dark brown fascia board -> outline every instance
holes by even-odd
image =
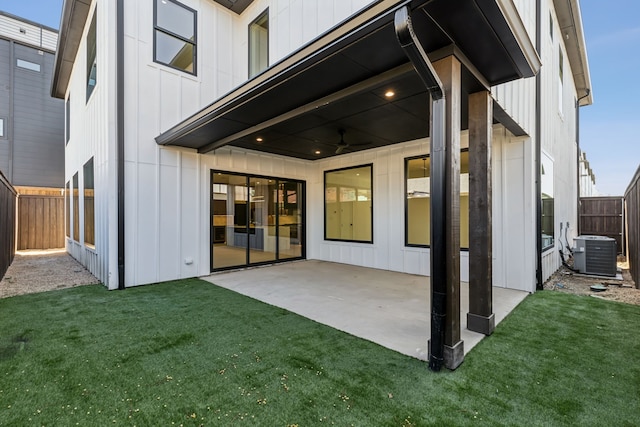
[[[57,98],[64,99],[65,97],[74,63],[80,44],[91,5],[91,0],[65,0],[63,6],[58,40],[54,65],[54,70],[51,87],[51,96]]]
[[[591,105],[593,102],[593,93],[589,69],[585,37],[582,25],[582,21],[580,8],[578,0],[553,0],[558,22],[572,72],[580,105],[581,106]]]

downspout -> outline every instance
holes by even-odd
[[[535,193],[536,199],[535,203],[536,207],[536,270],[536,290],[543,290],[542,269],[542,201],[541,178],[541,108],[542,82],[541,71],[536,76],[536,106],[535,129]],[[536,49],[539,57],[541,57],[542,40],[541,29],[541,15],[542,11],[541,0],[536,1]]]
[[[576,133],[577,155],[577,206],[577,221],[576,225],[577,235],[580,235],[581,222],[580,217],[580,210],[581,188],[581,168],[580,166],[581,162],[580,139],[580,101],[590,95],[590,89],[585,87],[585,95],[577,99],[575,109],[576,107]]]
[[[116,47],[116,106],[117,110],[116,115],[117,161],[117,191],[118,233],[118,289],[121,290],[125,289],[125,212],[124,149],[124,143],[125,139],[124,132],[124,0],[117,0],[116,7],[117,32]]]
[[[440,371],[444,361],[444,355],[447,284],[446,270],[448,261],[446,255],[446,206],[445,202],[446,188],[445,167],[446,169],[445,121],[446,113],[445,108],[446,102],[442,85],[411,25],[411,20],[408,8],[405,6],[396,11],[394,22],[397,39],[425,85],[431,97],[431,124],[430,135],[431,177],[430,181],[431,189],[431,248],[430,252],[431,262],[431,337],[429,355],[429,368],[433,371]]]

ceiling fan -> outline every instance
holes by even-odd
[[[353,147],[370,145],[371,143],[369,142],[365,143],[351,144],[344,141],[344,136],[346,132],[344,129],[339,129],[340,139],[340,140],[336,145],[336,149],[335,153],[336,155],[340,154],[346,149]]]

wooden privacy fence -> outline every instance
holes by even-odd
[[[587,197],[580,198],[579,215],[579,235],[593,235],[610,237],[616,239],[617,250],[619,254],[624,254],[626,250],[626,245],[624,235],[624,199],[621,197]]]
[[[64,223],[64,197],[59,189],[21,189],[19,190],[18,207],[18,221],[17,250],[34,249],[45,249],[64,248],[65,244]]]
[[[17,194],[15,190],[0,171],[0,279],[3,277],[7,269],[12,262],[15,254],[15,246],[16,206]]]
[[[639,167],[625,193],[625,202],[627,225],[627,246],[628,244],[627,257],[629,263],[631,275],[636,285],[636,288],[640,289],[640,167]]]

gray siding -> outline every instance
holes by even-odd
[[[50,97],[50,84],[53,70],[54,54],[10,41],[0,39],[0,117],[5,117],[6,139],[0,139],[0,168],[14,186],[64,187],[64,101]],[[39,72],[17,67],[18,58],[41,66]]]

